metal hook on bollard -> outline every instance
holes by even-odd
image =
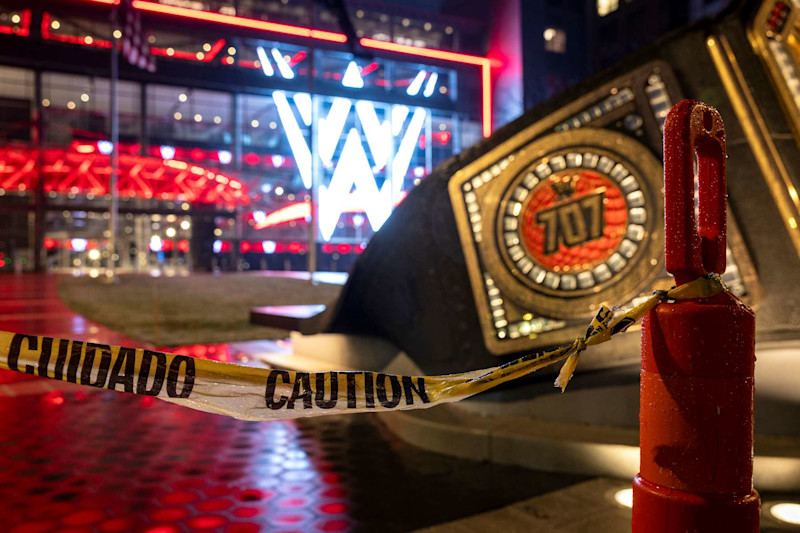
[[[729,532],[756,533],[759,529],[760,499],[753,487],[753,412],[755,345],[755,314],[733,295],[727,292],[708,298],[663,303],[646,314],[642,323],[642,365],[640,387],[640,471],[633,481],[632,533],[705,532]],[[666,267],[679,286],[706,274],[723,274],[726,264],[726,151],[724,126],[719,112],[704,103],[686,100],[673,107],[665,122],[664,153]]]
[[[673,274],[678,285],[686,283],[702,275],[713,273],[722,274],[726,266],[726,142],[724,125],[720,115],[716,109],[700,102],[685,100],[675,105],[665,121],[664,145],[665,229],[665,255],[667,271]],[[697,169],[697,179],[695,182],[695,162]]]

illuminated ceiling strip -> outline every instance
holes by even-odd
[[[394,157],[392,164],[392,179],[395,194],[402,190],[403,182],[420,135],[426,116],[426,110],[423,108],[416,108],[413,114],[408,128]]]
[[[304,136],[297,123],[292,112],[284,91],[273,91],[273,98],[282,124],[286,133],[293,154],[305,188],[311,188],[312,184],[312,155]]]
[[[257,52],[263,73],[267,76],[270,77],[274,75],[274,70],[269,60],[263,47],[257,47]]]
[[[365,38],[361,38],[359,41],[362,47],[392,52],[472,65],[481,67],[482,103],[482,128],[484,137],[490,137],[492,130],[492,98],[491,75],[492,60],[488,58],[435,49],[417,47]]]
[[[165,5],[143,0],[132,0],[133,7],[143,11],[161,14],[179,16],[196,20],[226,24],[233,26],[321,40],[340,43],[344,43],[348,40],[344,34],[264,21],[260,20],[209,12],[174,6]],[[91,0],[96,2],[99,0]]]
[[[288,79],[292,79],[296,76],[286,60],[281,53],[277,48],[271,48],[271,54],[278,68],[279,72],[283,78]]]
[[[110,168],[108,155],[97,155],[92,149],[92,144],[74,143],[68,148],[49,148],[44,150],[26,149],[0,149],[0,166],[9,176],[0,176],[0,187],[7,189],[13,186],[19,190],[31,189],[42,174],[46,192],[59,192],[64,194],[74,192],[90,192],[96,194],[106,194]],[[248,200],[241,182],[195,165],[191,169],[193,176],[188,176],[188,163],[176,161],[164,161],[158,158],[127,154],[119,154],[120,172],[118,187],[121,194],[149,198],[155,197],[192,201],[214,202],[220,200],[230,204],[238,203],[247,204]],[[37,171],[37,162],[43,159],[46,163]],[[173,187],[182,180],[183,184],[179,187]]]
[[[433,72],[427,82],[424,89],[423,94],[424,97],[427,98],[431,97],[433,95],[438,79],[438,73]]]
[[[362,124],[367,141],[374,160],[375,165],[378,169],[382,169],[389,161],[391,153],[392,138],[391,131],[391,124],[387,121],[380,122],[375,109],[371,102],[364,101],[358,101],[355,106],[358,117]]]
[[[426,70],[420,70],[417,74],[411,83],[408,87],[406,92],[410,96],[416,96],[419,92],[421,88],[427,74]]]

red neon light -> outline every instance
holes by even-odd
[[[473,65],[481,67],[482,101],[482,115],[483,137],[490,137],[492,130],[492,98],[491,75],[492,60],[488,58],[435,49],[423,48],[366,38],[361,38],[359,42],[363,47],[446,61]]]
[[[206,63],[211,62],[225,45],[225,39],[218,39],[208,52],[190,52],[178,50],[175,50],[171,48],[163,48],[151,47],[151,52],[155,55],[178,59],[197,61]],[[167,51],[171,49],[172,50],[172,54]],[[202,54],[202,56],[198,58],[198,54]]]
[[[366,76],[370,74],[379,68],[379,64],[376,62],[371,62],[371,63],[367,65],[362,68],[360,73],[362,77]]]
[[[266,216],[261,222],[254,225],[254,229],[260,230],[294,221],[307,220],[311,214],[311,205],[309,201],[293,203],[274,211]],[[349,194],[341,208],[342,213],[361,213],[365,212],[364,205],[360,198],[353,194]],[[395,203],[395,207],[403,201],[408,192],[402,192]]]
[[[108,193],[108,177],[111,173],[109,156],[96,152],[88,153],[91,145],[76,142],[70,148],[51,148],[41,151],[25,147],[13,146],[0,148],[0,188],[10,190],[29,190],[34,188],[41,176],[44,180],[45,192],[104,195]],[[192,202],[223,204],[230,206],[247,204],[249,200],[241,182],[202,167],[179,161],[165,161],[158,158],[120,153],[119,158],[119,175],[118,190],[121,196]]]
[[[307,51],[302,50],[298,52],[290,59],[289,64],[292,67],[294,67],[305,59],[307,55]]]
[[[20,21],[17,25],[9,26],[0,26],[0,33],[26,37],[30,34],[31,10],[23,10],[20,15]]]
[[[362,243],[363,244],[353,245],[343,243],[336,245],[329,243],[324,243],[321,248],[323,253],[330,254],[337,253],[342,254],[346,254],[354,252],[358,254],[362,253],[366,246]]]
[[[245,28],[265,31],[340,43],[344,43],[348,40],[344,34],[264,21],[255,19],[221,14],[167,5],[141,0],[133,0],[132,4],[135,9],[154,13],[179,16],[202,21],[220,23]]]
[[[491,135],[493,126],[492,121],[492,97],[491,74],[491,65],[488,59],[481,67],[482,93],[482,123],[483,137],[487,138]]]
[[[433,139],[438,141],[442,145],[447,145],[450,141],[452,134],[448,131],[439,131],[432,134]]]
[[[332,42],[343,43],[347,42],[347,38],[344,34],[270,22],[247,18],[159,4],[155,2],[142,0],[133,0],[133,8],[149,12],[175,16],[251,29],[285,34]],[[494,60],[484,57],[442,50],[404,45],[367,38],[362,38],[358,41],[363,47],[444,61],[473,65],[481,67],[482,104],[482,131],[484,137],[490,137],[492,130],[492,102],[491,69]],[[91,2],[107,4],[116,4],[118,0],[85,0]],[[242,65],[251,68],[255,68],[248,65]]]
[[[112,45],[110,41],[100,39],[96,39],[90,36],[81,37],[79,36],[55,34],[50,32],[50,13],[43,13],[42,19],[41,32],[43,38],[47,40],[52,40],[72,44],[76,44],[84,46],[90,46],[110,49]]]
[[[469,64],[477,66],[481,66],[490,61],[488,58],[443,50],[418,47],[409,45],[405,45],[368,38],[362,38],[358,41],[363,47],[377,49],[386,51],[431,58],[445,61]]]

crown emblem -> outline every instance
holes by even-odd
[[[566,200],[572,197],[575,192],[575,182],[579,179],[577,175],[572,174],[558,177],[551,178],[550,183],[553,190],[559,197],[562,200]]]

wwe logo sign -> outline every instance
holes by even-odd
[[[318,118],[314,152],[325,168],[334,168],[329,185],[319,185],[318,215],[320,235],[326,242],[330,239],[343,212],[351,205],[361,206],[373,230],[377,231],[391,214],[395,199],[400,198],[404,179],[410,165],[427,113],[423,107],[412,110],[402,105],[392,105],[390,117],[381,121],[373,103],[368,101],[353,101],[346,98],[334,98],[325,116]],[[312,152],[284,91],[274,91],[273,96],[280,119],[305,187],[312,188]],[[307,93],[297,93],[292,98],[300,118],[307,127],[312,123],[312,99]],[[337,160],[334,156],[344,134],[348,118],[354,109],[364,135],[352,126],[344,137],[344,145]],[[375,172],[386,168],[386,179],[378,188]],[[365,150],[364,141],[369,150]]]

